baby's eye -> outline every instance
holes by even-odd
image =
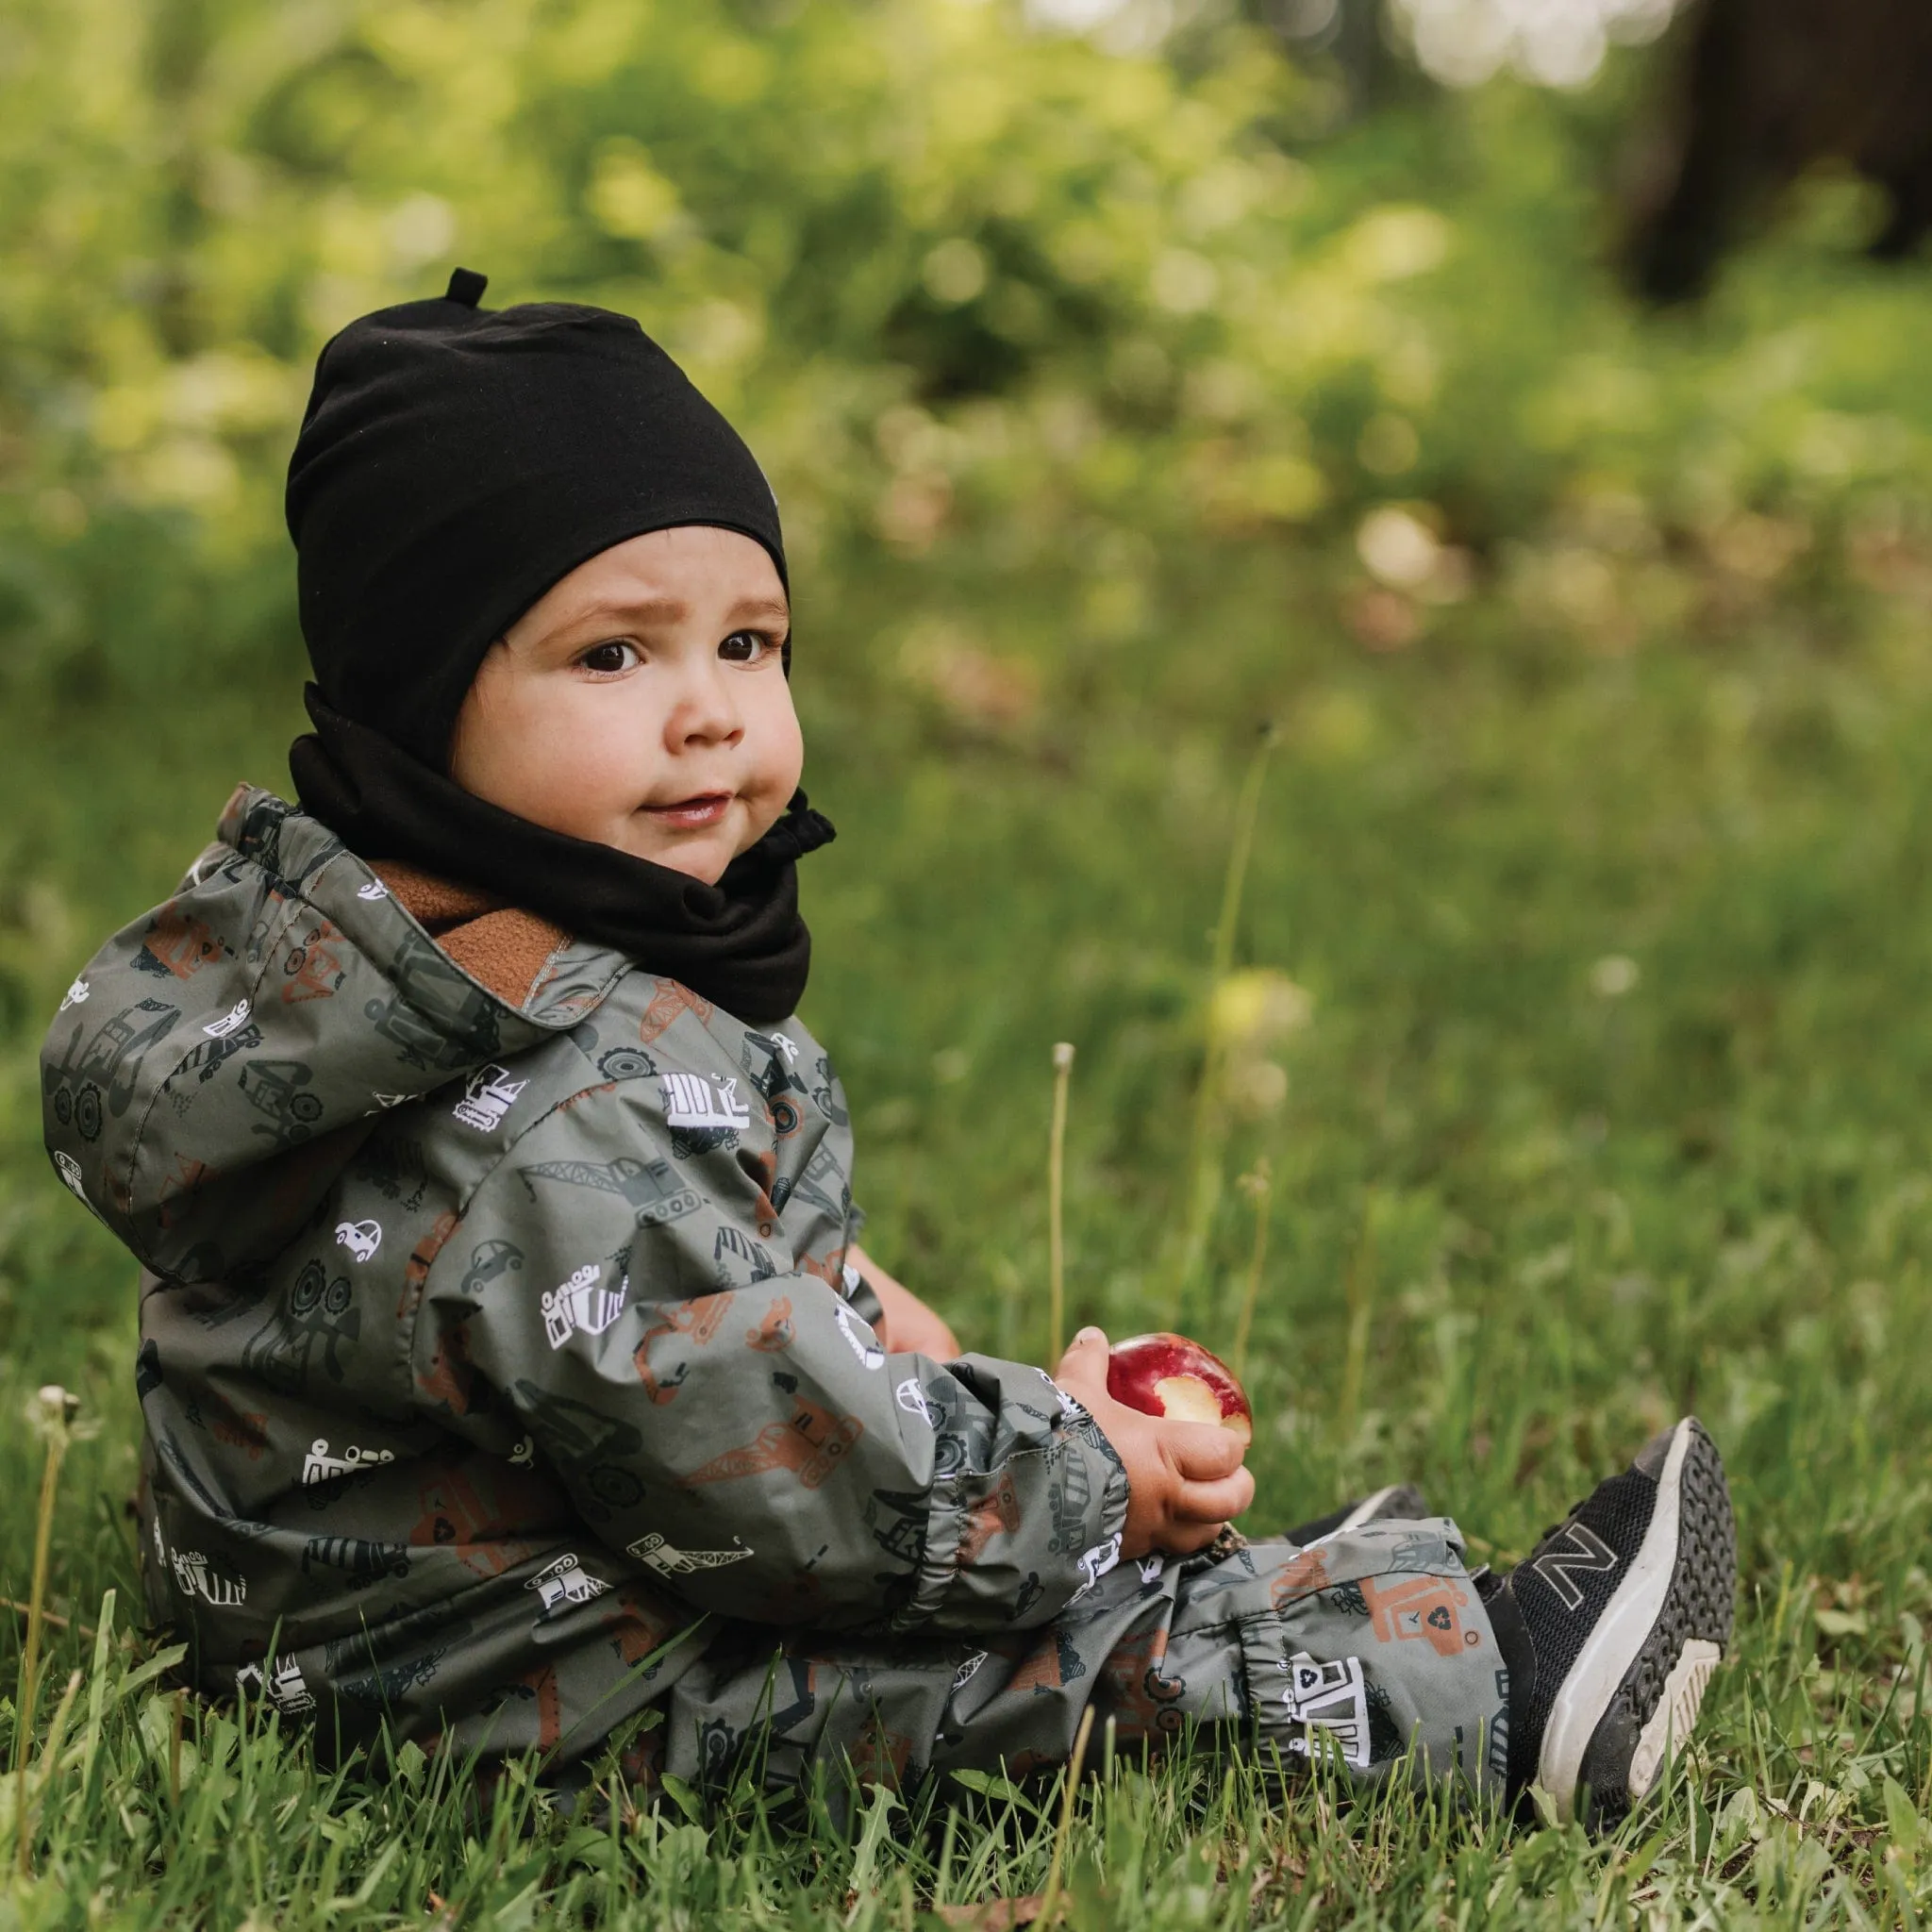
[[[627,641],[612,640],[596,644],[582,654],[577,661],[584,668],[595,674],[611,675],[626,671],[641,660],[635,646]]]
[[[749,630],[741,630],[728,635],[719,645],[719,655],[724,661],[755,663],[779,648],[777,642],[764,633]]]

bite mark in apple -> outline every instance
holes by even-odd
[[[1108,1391],[1124,1405],[1161,1418],[1225,1427],[1244,1443],[1252,1441],[1252,1411],[1246,1393],[1225,1364],[1192,1339],[1168,1331],[1133,1337],[1115,1345],[1109,1356]]]

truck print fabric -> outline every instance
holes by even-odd
[[[1499,1704],[1494,1643],[1449,1524],[1380,1525],[1304,1552],[1261,1543],[1187,1562],[1120,1562],[1126,1482],[1105,1435],[1040,1369],[977,1356],[944,1364],[881,1345],[873,1294],[845,1263],[854,1230],[849,1116],[827,1057],[799,1021],[758,1031],[608,948],[563,940],[515,1005],[456,966],[374,872],[314,820],[245,786],[173,900],[114,937],[73,982],[42,1062],[46,1141],[59,1178],[140,1259],[143,1576],[151,1614],[186,1634],[201,1691],[262,1697],[343,1748],[389,1726],[443,1747],[582,1757],[647,1704],[666,1708],[647,1748],[687,1776],[713,1775],[756,1734],[780,1778],[832,1752],[884,1772],[1057,1762],[1087,1701],[1155,1740],[1189,1720],[1237,1724],[1293,1756],[1319,1731],[1364,1778],[1417,1741],[1424,1767],[1478,1767]]]

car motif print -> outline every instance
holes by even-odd
[[[660,1767],[701,1786],[749,1763],[783,1782],[868,1763],[908,1780],[951,1763],[1027,1773],[1064,1762],[1080,1712],[1119,1682],[1122,1724],[1252,1722],[1287,1759],[1308,1728],[1333,1728],[1358,1777],[1384,1776],[1412,1744],[1444,1765],[1500,1713],[1493,1638],[1448,1524],[1369,1526],[1311,1553],[1256,1543],[1154,1567],[1118,1561],[1127,1483],[1106,1435],[1031,1366],[982,1356],[894,1365],[874,1289],[847,1265],[856,1229],[849,1109],[824,1048],[795,1013],[738,1016],[612,950],[557,930],[516,985],[460,968],[421,923],[420,874],[362,861],[318,822],[267,793],[243,788],[166,909],[123,925],[74,976],[87,991],[51,1021],[42,1058],[43,1137],[62,1180],[142,1265],[136,1384],[145,1432],[137,1493],[146,1616],[179,1632],[196,1689],[219,1699],[242,1690],[354,1749],[389,1736],[490,1757],[539,1748],[565,1768],[652,1707],[664,1718],[637,1733],[641,1789]]]
[[[337,1243],[347,1248],[354,1259],[359,1262],[366,1262],[374,1258],[381,1244],[382,1231],[379,1223],[371,1219],[356,1222],[345,1222],[338,1224],[334,1234]]]

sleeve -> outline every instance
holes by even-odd
[[[883,1323],[883,1305],[874,1285],[848,1261],[841,1265],[839,1291],[846,1304],[870,1326],[875,1329]]]
[[[761,1238],[776,1230],[745,1210],[758,1190],[728,1150],[608,1161],[609,1140],[584,1123],[586,1108],[625,1104],[621,1090],[555,1112],[523,1138],[478,1190],[429,1273],[411,1341],[417,1387],[443,1408],[438,1420],[492,1447],[511,1429],[527,1436],[595,1534],[697,1608],[770,1624],[970,1633],[1044,1624],[1117,1562],[1128,1492],[1120,1459],[1090,1415],[1038,1368],[973,1356],[944,1366],[919,1355],[887,1355],[856,1297],[809,1270],[781,1270]],[[625,1129],[633,1146],[651,1122],[641,1107]],[[470,1264],[516,1252],[518,1267]]]

